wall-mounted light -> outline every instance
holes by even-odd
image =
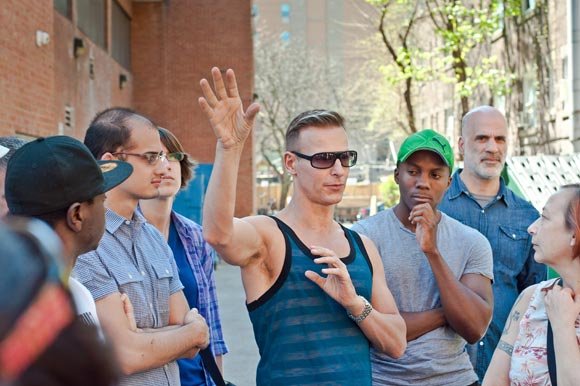
[[[127,76],[125,74],[121,73],[119,76],[119,87],[120,89],[124,89],[128,81]]]
[[[75,58],[77,58],[81,56],[85,53],[86,49],[85,43],[83,39],[78,37],[74,37],[73,44],[73,54]]]
[[[48,45],[50,41],[50,36],[48,32],[37,30],[36,33],[36,45],[39,47],[46,45]]]

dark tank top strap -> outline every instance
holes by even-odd
[[[286,280],[289,274],[291,267],[292,256],[291,255],[291,249],[289,237],[287,232],[284,228],[290,229],[285,224],[275,217],[273,216],[268,216],[273,219],[274,219],[282,233],[285,241],[285,254],[283,266],[279,276],[274,283],[265,293],[255,300],[250,303],[246,304],[247,310],[250,312],[257,308],[273,296],[282,286]]]
[[[340,224],[341,226],[344,230],[347,237],[354,239],[354,243],[356,244],[358,248],[361,252],[365,259],[369,267],[372,276],[373,272],[373,266],[368,255],[366,248],[363,241],[358,233],[347,228]]]

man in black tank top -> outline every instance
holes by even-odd
[[[406,345],[406,328],[387,286],[381,261],[375,246],[369,239],[345,230],[333,219],[334,207],[341,200],[350,167],[356,163],[356,151],[348,149],[348,141],[342,118],[338,113],[325,110],[307,111],[297,116],[290,124],[286,133],[286,151],[283,160],[286,171],[293,176],[293,197],[288,206],[276,215],[276,219],[265,216],[252,216],[241,219],[234,218],[237,176],[244,143],[251,133],[259,106],[253,103],[244,112],[233,71],[227,70],[225,83],[219,69],[212,68],[214,90],[204,78],[200,83],[204,96],[199,102],[208,119],[217,138],[215,162],[204,205],[203,225],[205,238],[228,263],[240,266],[249,310],[261,356],[257,374],[257,385],[280,385],[328,383],[343,385],[371,385],[369,346],[394,357],[402,356]],[[341,342],[339,335],[350,337]]]

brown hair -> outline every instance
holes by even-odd
[[[197,165],[197,161],[190,159],[189,155],[185,152],[183,147],[175,135],[168,130],[164,128],[158,127],[159,132],[161,141],[163,145],[167,148],[168,153],[183,153],[184,157],[180,162],[179,160],[181,172],[181,189],[186,188],[189,181],[193,179],[195,175],[194,170]]]
[[[299,150],[295,148],[301,129],[307,127],[340,127],[344,128],[344,118],[338,113],[334,111],[318,109],[319,110],[311,110],[303,112],[294,118],[290,123],[286,131],[286,150]]]
[[[89,126],[85,134],[84,143],[89,149],[95,158],[99,160],[104,153],[118,151],[120,148],[129,149],[133,146],[131,143],[131,119],[142,119],[151,125],[152,130],[158,127],[151,119],[128,108],[118,107],[113,107],[98,113]]]
[[[570,189],[574,191],[571,199],[568,204],[566,211],[565,218],[565,224],[568,229],[573,231],[576,241],[573,251],[575,257],[580,256],[580,184],[571,184],[560,187],[562,189]]]

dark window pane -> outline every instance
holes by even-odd
[[[124,11],[118,3],[115,0],[112,4],[112,57],[120,64],[129,70],[131,63],[130,48],[130,38],[131,22],[129,16]]]
[[[78,22],[78,27],[90,38],[97,44],[105,49],[106,28],[105,7],[105,0],[77,0]]]
[[[54,9],[55,9],[60,13],[66,17],[70,19],[71,15],[71,13],[70,0],[54,0]]]

